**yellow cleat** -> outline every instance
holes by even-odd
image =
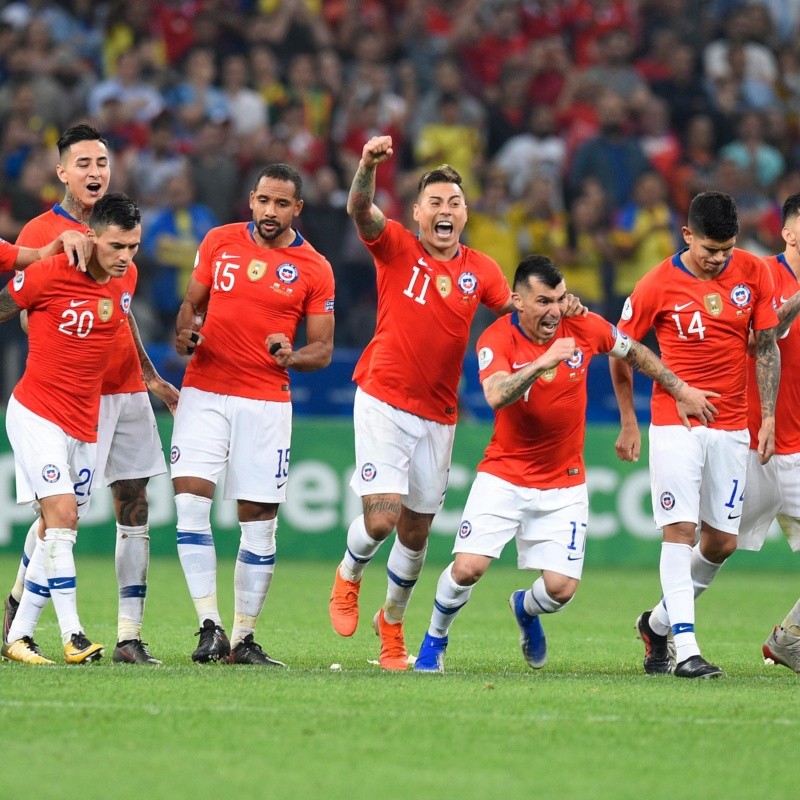
[[[3,643],[0,653],[5,660],[38,665],[53,665],[55,662],[43,656],[38,646],[31,637],[25,636],[10,643]]]
[[[82,664],[100,660],[103,657],[104,645],[92,643],[83,632],[72,635],[70,640],[64,647],[65,662],[69,664]]]

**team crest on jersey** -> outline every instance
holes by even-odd
[[[703,300],[706,310],[711,314],[718,317],[722,312],[722,300],[719,293],[713,293],[708,295],[704,296]]]
[[[667,511],[671,511],[675,505],[675,499],[673,494],[667,491],[662,493],[660,497],[660,503],[662,508]]]
[[[277,267],[277,275],[280,281],[287,284],[295,282],[298,277],[298,270],[296,266],[289,262],[285,262]]]
[[[551,382],[555,379],[557,372],[557,367],[552,367],[540,374],[539,379],[545,382]]]
[[[24,280],[24,272],[18,270],[15,274],[13,281],[13,285],[16,290],[19,290],[23,286]]]
[[[446,275],[437,275],[435,280],[436,287],[442,297],[446,297],[452,292],[452,280],[450,276]]]
[[[362,466],[361,473],[361,477],[364,481],[368,482],[373,481],[377,474],[377,471],[374,464],[367,462]]]
[[[575,350],[568,360],[566,358],[565,363],[572,369],[577,369],[583,365],[584,361],[584,355],[581,350]]]
[[[472,531],[472,526],[470,522],[466,520],[461,522],[458,533],[459,538],[464,539],[470,535]]]
[[[56,465],[49,464],[42,469],[42,476],[45,481],[51,484],[55,483],[59,480],[61,472]]]
[[[457,283],[460,290],[465,294],[472,294],[476,291],[478,282],[476,276],[470,272],[465,272],[460,274]]]
[[[120,305],[123,312],[126,316],[129,312],[130,307],[132,298],[130,292],[124,292],[120,300]]]
[[[180,449],[176,446],[172,446],[170,452],[170,463],[174,464],[179,460],[180,456]]]
[[[731,300],[737,308],[743,308],[750,304],[751,298],[751,292],[748,286],[744,284],[738,284],[731,290]]]
[[[98,302],[98,316],[102,322],[106,322],[113,316],[113,301],[109,298],[101,298]]]
[[[259,260],[252,259],[249,264],[246,271],[247,277],[252,281],[260,280],[266,272],[267,268],[267,263]]]

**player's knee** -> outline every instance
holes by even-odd
[[[175,501],[177,513],[177,526],[180,531],[202,531],[210,528],[210,514],[212,501],[207,498],[187,493],[175,494]]]
[[[457,558],[451,570],[451,575],[454,582],[460,586],[473,586],[482,576],[486,570],[484,566],[473,561],[461,562]]]
[[[545,588],[549,596],[562,607],[572,600],[577,590],[579,583],[577,579],[572,578],[562,575],[550,573],[544,578],[545,582]]]
[[[365,529],[370,536],[377,541],[383,541],[393,532],[397,524],[399,516],[391,512],[385,511],[383,512],[374,512],[364,516]]]

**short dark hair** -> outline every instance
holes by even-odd
[[[431,184],[442,183],[452,183],[461,186],[462,182],[462,177],[453,167],[447,164],[443,164],[438,167],[423,174],[418,183],[417,194],[421,195],[424,189]]]
[[[101,231],[112,225],[125,230],[131,230],[141,223],[141,213],[136,203],[127,195],[120,193],[109,193],[96,202],[91,212],[88,222],[89,227],[96,231]]]
[[[284,163],[272,163],[263,167],[257,174],[252,187],[253,191],[257,190],[258,185],[263,178],[267,178],[289,182],[293,183],[295,188],[295,196],[297,200],[301,200],[303,192],[303,182],[300,173],[292,167]]]
[[[63,158],[72,146],[77,143],[83,141],[98,141],[107,147],[108,143],[97,129],[89,124],[82,123],[70,127],[63,131],[56,144],[59,152],[59,157]]]
[[[782,208],[782,226],[785,226],[790,217],[795,217],[800,215],[800,193],[795,193],[786,198]]]
[[[514,291],[519,291],[520,288],[528,288],[530,278],[535,277],[550,288],[556,288],[564,279],[560,270],[550,258],[542,255],[534,254],[525,257],[519,264],[515,272],[513,284]]]
[[[724,242],[736,236],[739,232],[738,210],[735,201],[730,195],[720,192],[710,191],[701,193],[694,197],[690,205],[687,222],[688,226],[693,233],[710,239],[717,242]]]

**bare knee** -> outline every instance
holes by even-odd
[[[701,532],[700,547],[700,551],[704,558],[713,563],[719,564],[723,562],[736,551],[737,539],[735,535],[704,527]]]
[[[543,576],[546,591],[550,597],[561,605],[568,603],[574,596],[577,590],[579,584],[578,580],[558,573],[550,572],[545,572]]]
[[[395,530],[401,515],[402,506],[399,495],[383,494],[385,495],[371,495],[363,498],[364,523],[368,535],[376,541],[383,541]]]

